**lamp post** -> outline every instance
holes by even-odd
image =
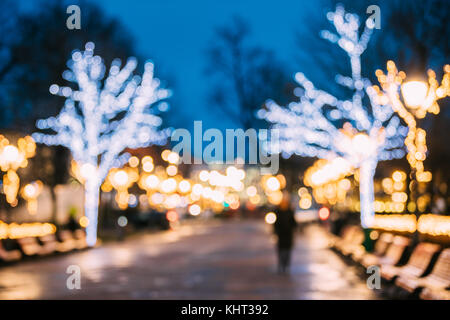
[[[423,163],[426,158],[427,149],[426,142],[426,131],[418,126],[418,122],[425,117],[427,113],[437,114],[441,111],[436,101],[450,95],[450,65],[445,65],[444,70],[444,75],[440,86],[436,79],[436,75],[434,71],[428,70],[428,83],[416,80],[404,82],[406,75],[403,71],[398,71],[393,61],[387,61],[387,75],[380,70],[376,70],[376,75],[381,86],[381,90],[377,85],[373,88],[378,92],[379,104],[390,104],[395,112],[405,121],[409,128],[408,136],[404,139],[408,151],[407,158],[411,168],[411,183],[410,188],[412,201],[416,202],[415,195],[418,182],[430,181],[431,172],[425,171]],[[417,204],[415,203],[415,207],[413,211],[417,212]],[[400,98],[399,91],[401,91],[403,102]]]

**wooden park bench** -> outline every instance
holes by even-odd
[[[391,281],[398,276],[420,277],[425,275],[429,270],[433,263],[436,256],[441,248],[440,246],[436,244],[423,242],[418,244],[414,249],[406,265],[399,267],[391,265],[386,265],[382,266],[381,271],[381,275],[383,279],[387,281]]]
[[[49,235],[42,236],[38,238],[41,244],[41,255],[45,255],[53,253],[57,251],[59,251],[58,248],[59,244],[54,234],[47,234]]]
[[[37,238],[33,237],[26,237],[24,238],[20,238],[16,239],[17,242],[19,246],[21,252],[26,256],[31,256],[40,255],[42,251],[41,250],[41,246],[38,242]]]
[[[76,248],[80,250],[88,247],[86,240],[86,235],[84,231],[80,229],[78,229],[73,232],[73,236],[76,242]]]
[[[349,242],[344,243],[340,249],[341,253],[345,256],[349,256],[353,254],[354,252],[359,251],[363,248],[362,243],[363,243],[365,239],[365,235],[363,231],[361,229],[357,228],[354,232],[352,237]]]
[[[355,235],[358,231],[360,227],[353,225],[345,227],[340,238],[336,239],[333,245],[333,248],[340,252],[342,251],[342,248],[352,242]]]
[[[450,289],[439,289],[427,288],[428,287],[424,288],[420,294],[420,298],[424,300],[450,300]]]
[[[411,241],[407,238],[402,236],[396,235],[398,236],[394,236],[393,240],[386,251],[385,255],[380,257],[373,255],[368,255],[363,258],[361,263],[366,269],[370,266],[375,265],[381,266],[390,265],[396,265],[402,262],[405,257],[407,253],[407,249]]]
[[[397,278],[395,282],[396,285],[410,293],[414,293],[421,290],[423,288],[428,288],[427,293],[436,292],[440,290],[443,290],[450,286],[450,247],[441,252],[430,274],[424,277],[418,277],[407,275],[402,275]]]
[[[362,245],[360,248],[352,253],[352,259],[356,262],[362,263],[360,262],[365,258],[363,257],[370,256],[380,257],[382,256],[386,253],[387,249],[392,242],[394,237],[394,235],[390,233],[386,232],[383,232],[379,237],[375,244],[373,253],[367,253]],[[369,258],[373,260],[373,257]]]
[[[77,242],[74,238],[71,231],[67,230],[62,230],[58,232],[59,244],[59,248],[58,248],[60,252],[68,252],[77,249]]]
[[[6,250],[3,245],[1,239],[0,241],[0,261],[9,262],[20,260],[22,256],[21,252],[18,250]]]

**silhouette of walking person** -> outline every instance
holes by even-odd
[[[278,268],[278,272],[283,274],[288,273],[290,264],[291,256],[291,252],[293,247],[294,241],[294,234],[297,223],[294,216],[294,212],[291,207],[289,194],[285,192],[281,203],[276,211],[277,218],[274,224],[274,231],[277,237]]]

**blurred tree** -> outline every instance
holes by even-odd
[[[338,50],[329,51],[326,41],[317,41],[317,28],[323,29],[327,22],[322,16],[322,13],[334,8],[338,3],[342,3],[346,9],[359,15],[361,19],[371,16],[366,12],[369,5],[376,5],[380,7],[381,13],[381,29],[374,31],[373,40],[369,45],[368,49],[370,53],[362,61],[372,82],[376,82],[375,71],[380,68],[384,68],[387,60],[394,60],[400,69],[407,70],[409,74],[426,76],[427,68],[433,68],[438,72],[442,72],[442,66],[447,63],[450,55],[449,41],[447,36],[450,32],[450,26],[447,22],[450,11],[450,7],[447,0],[432,0],[428,1],[416,0],[405,1],[399,0],[383,0],[363,1],[341,0],[320,0],[320,7],[324,8],[309,16],[309,23],[297,32],[297,41],[300,48],[297,60],[301,67],[311,68],[312,62],[322,64],[315,69],[317,81],[322,81],[323,85],[338,88],[334,83],[330,83],[326,78],[320,79],[322,74],[326,74],[330,69],[335,70],[336,74],[343,74],[349,68],[349,64],[342,64]]]
[[[450,25],[447,20],[450,13],[450,7],[447,0],[432,0],[428,1],[416,0],[405,1],[399,0],[383,0],[363,1],[341,0],[319,0],[321,9],[308,15],[308,24],[304,25],[297,33],[297,38],[300,49],[298,55],[297,62],[303,70],[310,71],[312,80],[322,89],[327,90],[338,96],[347,94],[346,89],[341,88],[324,76],[331,70],[336,74],[344,74],[351,66],[346,63],[341,63],[343,58],[342,53],[335,49],[330,51],[325,40],[317,40],[317,28],[322,29],[328,22],[322,18],[322,13],[334,8],[337,3],[342,3],[347,10],[357,13],[362,19],[371,15],[366,12],[369,5],[378,5],[381,10],[381,29],[374,31],[373,40],[368,47],[368,54],[361,60],[370,80],[376,84],[375,70],[384,69],[388,60],[394,60],[401,70],[405,70],[409,77],[426,79],[426,69],[431,68],[436,71],[438,77],[442,76],[442,65],[449,63],[450,51],[448,37],[450,33]],[[427,140],[430,141],[429,152],[425,165],[432,170],[434,176],[441,176],[448,186],[450,179],[450,146],[445,140],[447,136],[446,131],[450,124],[450,113],[448,99],[440,101],[441,112],[438,116],[428,117],[422,125],[428,130]],[[396,163],[407,169],[409,167],[406,161]],[[442,187],[436,184],[433,190],[448,190]],[[382,165],[392,166],[392,162],[388,162]],[[310,69],[314,64],[314,70]]]
[[[27,110],[27,114],[15,120],[10,126],[33,127],[36,119],[53,115],[59,110],[61,101],[49,94],[49,86],[61,80],[61,70],[65,70],[67,58],[75,48],[83,48],[85,43],[91,41],[96,43],[97,50],[105,56],[105,60],[110,63],[114,57],[124,58],[135,55],[131,36],[116,19],[107,17],[100,8],[90,2],[84,1],[78,1],[81,8],[82,21],[81,30],[70,30],[65,26],[68,15],[66,11],[68,4],[74,4],[67,1],[51,0],[40,0],[33,4],[36,9],[21,14],[18,19],[20,41],[10,48],[15,59],[16,68],[22,71],[18,79],[20,86],[13,95],[16,104]]]
[[[250,39],[251,31],[249,26],[241,17],[234,17],[231,23],[216,29],[212,44],[207,53],[208,67],[206,71],[209,76],[213,77],[215,84],[211,91],[211,103],[218,107],[222,112],[231,117],[234,121],[245,129],[251,128],[255,124],[256,120],[254,113],[269,97],[277,101],[285,102],[287,93],[286,86],[290,78],[285,71],[283,66],[272,51],[251,44]]]
[[[19,11],[13,0],[7,0],[0,3],[0,25],[2,32],[0,43],[0,117],[0,127],[28,133],[33,130],[37,119],[55,115],[61,107],[63,101],[49,93],[49,86],[62,80],[61,70],[66,70],[66,62],[72,51],[77,48],[84,48],[85,42],[95,41],[97,49],[103,56],[108,65],[116,56],[125,60],[128,56],[135,56],[131,35],[117,20],[106,16],[101,8],[91,2],[82,0],[76,1],[81,9],[81,30],[69,30],[66,25],[66,21],[69,16],[66,12],[67,6],[75,1],[39,0],[32,3],[32,9]],[[50,186],[54,203],[52,216],[56,218],[56,197],[53,187],[67,181],[69,151],[61,147],[53,147],[43,152],[45,147],[41,147],[33,163],[33,171],[38,179]]]

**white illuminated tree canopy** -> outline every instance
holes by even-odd
[[[403,149],[407,128],[402,126],[389,105],[380,105],[375,91],[370,81],[361,75],[361,56],[365,51],[373,31],[374,23],[372,19],[367,20],[361,32],[358,15],[346,13],[342,7],[338,6],[335,11],[327,13],[327,17],[337,32],[321,31],[321,37],[335,44],[345,51],[350,61],[351,76],[337,75],[335,79],[337,83],[353,91],[352,96],[346,100],[341,100],[329,93],[316,88],[312,82],[307,79],[303,73],[296,73],[295,79],[301,87],[298,102],[291,103],[286,107],[282,107],[270,100],[266,105],[266,109],[258,110],[258,116],[272,123],[272,128],[279,130],[279,144],[272,144],[272,152],[281,153],[287,157],[293,154],[308,157],[316,157],[324,159],[332,159],[339,156],[345,158],[356,168],[360,169],[360,194],[361,222],[363,227],[369,227],[374,215],[373,204],[374,200],[373,179],[378,161],[404,157],[405,153]]]
[[[46,131],[34,133],[33,138],[39,143],[65,146],[70,150],[75,161],[80,165],[85,187],[85,214],[89,222],[87,229],[87,241],[90,246],[96,245],[97,237],[97,229],[99,194],[100,187],[111,168],[122,166],[124,159],[124,149],[135,148],[164,143],[169,134],[168,130],[159,130],[162,121],[152,106],[169,96],[171,92],[160,87],[160,80],[154,77],[154,64],[146,61],[143,76],[133,75],[138,63],[135,58],[130,58],[122,68],[119,58],[113,61],[105,79],[105,66],[100,56],[94,55],[94,45],[91,41],[85,45],[85,51],[74,51],[68,63],[68,69],[63,74],[63,78],[77,85],[77,89],[67,86],[50,85],[51,94],[62,96],[66,99],[64,106],[57,116],[37,121],[37,128]]]

